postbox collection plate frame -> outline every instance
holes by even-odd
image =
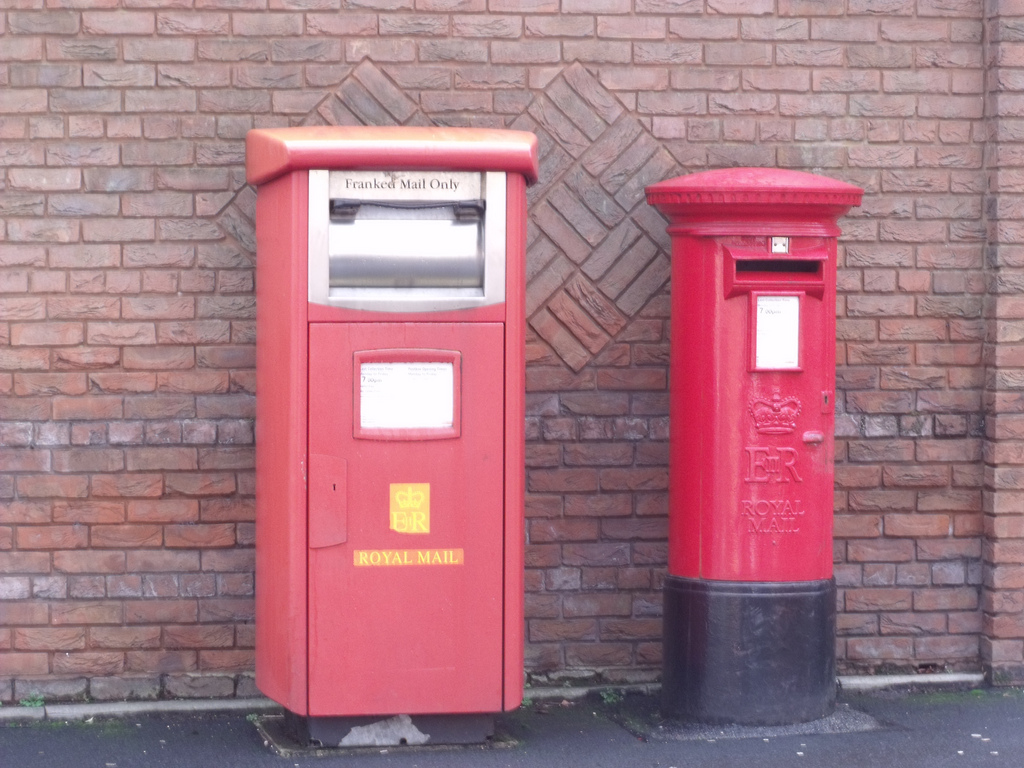
[[[749,355],[748,372],[803,372],[804,360],[805,347],[801,325],[804,321],[806,292],[793,290],[750,290],[749,294],[748,325],[748,345]],[[760,321],[760,302],[761,298],[789,298],[796,299],[797,315],[796,320],[797,332],[796,337],[797,357],[796,364],[787,366],[762,364],[758,363],[760,349],[758,340],[760,336],[758,328]]]
[[[360,350],[354,353],[352,380],[360,384],[353,387],[354,408],[353,435],[354,439],[379,440],[429,440],[456,439],[461,436],[461,405],[462,355],[460,351],[422,348],[400,349],[386,349]],[[408,427],[366,427],[362,425],[363,404],[361,381],[362,365],[375,363],[392,364],[439,363],[451,365],[453,374],[451,395],[452,401],[452,422],[449,426],[426,427],[422,426]]]

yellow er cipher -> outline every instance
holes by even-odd
[[[390,498],[389,509],[390,529],[399,533],[410,534],[425,534],[430,532],[430,483],[391,483],[389,493]]]

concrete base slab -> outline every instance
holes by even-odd
[[[290,758],[299,757],[321,757],[333,755],[348,754],[356,755],[416,751],[484,750],[513,747],[518,743],[504,734],[496,733],[493,738],[482,744],[411,744],[392,746],[322,746],[314,744],[304,744],[297,739],[293,729],[288,723],[285,715],[267,714],[254,717],[255,725],[264,742],[265,746],[282,757]]]
[[[877,730],[883,727],[876,719],[841,702],[830,715],[817,720],[789,725],[759,726],[727,725],[713,725],[669,719],[662,720],[656,719],[649,720],[647,730],[639,735],[652,740],[665,741],[698,741],[711,742],[730,739],[757,739],[767,740],[786,736],[853,733]]]

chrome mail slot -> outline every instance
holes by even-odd
[[[485,204],[483,200],[447,202],[377,201],[361,201],[348,198],[331,198],[330,203],[330,218],[328,242],[330,285],[356,287],[473,287],[482,289],[484,276],[483,231]]]
[[[309,223],[309,299],[313,302],[345,307],[391,311],[414,309],[429,311],[493,304],[504,300],[505,174],[438,171],[310,171]]]

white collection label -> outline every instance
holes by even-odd
[[[795,369],[799,367],[799,339],[800,325],[799,318],[800,300],[798,296],[758,296],[756,300],[755,341],[755,367],[759,369]]]
[[[361,363],[360,368],[360,428],[365,429],[439,429],[452,428],[454,421],[454,365],[446,362],[399,362],[395,363]]]
[[[331,171],[329,185],[330,198],[340,198],[370,200],[468,200],[481,198],[482,178],[481,173],[433,171]]]

